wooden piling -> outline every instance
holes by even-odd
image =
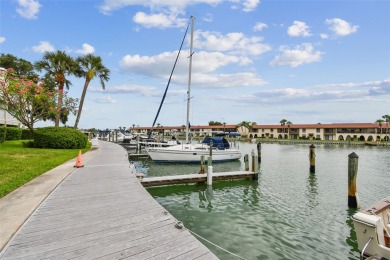
[[[204,155],[201,155],[201,159],[200,172],[198,173],[203,174],[205,173],[205,164]]]
[[[258,163],[261,163],[261,142],[258,142],[257,145],[258,159]]]
[[[358,203],[357,194],[356,181],[358,169],[358,155],[354,152],[348,155],[348,203],[348,207],[353,208],[357,208],[359,207]]]
[[[212,157],[212,151],[213,145],[213,141],[210,141],[209,154],[210,157]]]
[[[207,184],[208,186],[212,186],[212,180],[213,170],[213,166],[208,166],[207,179]]]
[[[258,179],[259,168],[258,165],[259,167],[258,159],[258,155],[257,157],[254,151],[252,151],[252,172],[254,172],[254,174],[253,179],[256,180]]]
[[[208,158],[208,166],[212,166],[212,158],[210,155]]]
[[[245,170],[245,171],[249,171],[249,165],[248,154],[247,154],[245,155],[244,156]]]
[[[312,144],[310,147],[309,157],[310,163],[310,173],[315,173],[315,146]]]

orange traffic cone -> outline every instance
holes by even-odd
[[[80,149],[76,162],[77,163],[73,166],[77,168],[84,167],[84,164],[83,163],[81,150]]]

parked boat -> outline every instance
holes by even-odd
[[[360,253],[360,259],[390,259],[390,196],[389,196],[369,207],[364,209],[353,215],[352,219],[354,224],[356,234]]]
[[[186,143],[165,147],[149,147],[145,149],[153,161],[160,162],[200,162],[202,154],[206,156],[212,154],[212,161],[226,161],[241,159],[241,152],[237,149],[231,149],[229,144],[225,138],[220,137],[213,140],[207,138],[200,144],[196,144],[190,143],[189,138],[190,123],[189,123],[191,92],[191,73],[192,67],[193,45],[194,17],[191,17],[191,35],[190,44],[189,67],[188,87],[187,94],[187,107],[186,130]],[[161,105],[157,114],[160,112]],[[212,145],[209,144],[213,141]]]
[[[150,147],[146,149],[147,152],[153,161],[158,162],[201,162],[201,156],[203,155],[205,160],[207,160],[207,157],[211,155],[212,157],[212,161],[217,162],[236,160],[240,159],[242,155],[240,151],[236,149],[231,149],[229,142],[225,138],[217,137],[208,137],[203,140],[201,144],[182,144],[173,146],[165,147]]]

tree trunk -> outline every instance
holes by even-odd
[[[61,119],[61,114],[63,99],[63,94],[64,84],[61,84],[59,87],[58,100],[57,107],[57,111],[55,119],[55,127],[59,127],[60,117]]]
[[[86,79],[83,90],[79,105],[79,110],[78,108],[77,116],[74,127],[76,129],[78,128],[78,124],[80,119],[83,106],[84,101],[86,94],[88,86],[90,82],[90,80]]]

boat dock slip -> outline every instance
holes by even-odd
[[[207,182],[207,174],[189,174],[187,175],[165,176],[157,177],[143,178],[140,183],[145,187],[155,186],[159,186],[175,184],[183,184],[190,183]],[[250,171],[235,171],[231,172],[225,172],[213,173],[212,176],[213,181],[222,180],[245,179],[252,179],[258,174]]]
[[[149,158],[149,155],[147,154],[138,154],[128,153],[128,159],[131,160],[136,160],[145,158]]]
[[[52,191],[36,209],[6,245],[0,253],[0,259],[123,259],[218,259],[213,253],[193,236],[185,227],[181,229],[174,226],[179,222],[160,205],[153,198],[139,182],[135,175],[130,172],[127,152],[119,145],[99,140],[99,147],[92,158],[85,160],[83,168],[72,168],[69,175]]]

